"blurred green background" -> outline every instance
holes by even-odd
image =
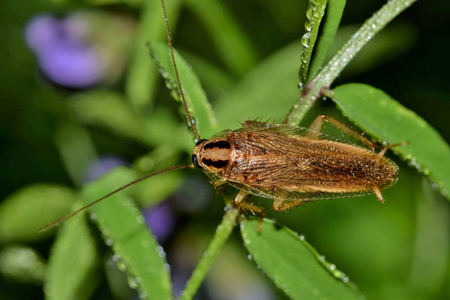
[[[3,170],[0,199],[14,200],[0,204],[0,295],[3,299],[36,299],[44,297],[43,280],[54,233],[37,236],[34,229],[67,211],[67,204],[61,204],[61,198],[76,198],[76,191],[111,166],[130,165],[143,172],[189,161],[193,143],[177,103],[171,99],[145,46],[147,41],[166,40],[159,0],[145,5],[139,0],[127,1],[90,0],[80,1],[24,1],[2,0],[0,4],[0,30],[4,40],[1,50],[0,163]],[[398,162],[401,170],[398,185],[385,191],[386,205],[379,205],[374,196],[318,202],[285,214],[268,213],[272,217],[303,235],[316,249],[348,275],[367,297],[373,299],[444,299],[450,297],[449,222],[449,204],[421,175],[404,163]],[[274,99],[264,106],[240,112],[246,118],[262,117],[280,122],[298,97],[296,70],[301,51],[299,40],[304,31],[306,1],[197,1],[192,0],[168,6],[175,46],[198,74],[221,126],[239,128],[239,123],[227,124],[227,115],[234,114],[233,101],[245,101],[269,90]],[[361,81],[381,89],[426,120],[448,141],[450,137],[448,80],[450,41],[448,37],[450,2],[419,1],[389,25],[349,66],[335,84]],[[144,183],[153,195],[139,198],[146,217],[157,212],[161,229],[152,228],[167,252],[176,294],[180,291],[220,220],[224,205],[199,171],[183,171]],[[237,233],[212,269],[198,299],[233,298],[273,299],[284,297],[247,257],[247,253]],[[126,277],[116,268],[108,248],[99,244],[100,263],[86,297],[128,299],[137,297],[126,282]],[[374,12],[382,6],[382,1],[348,1],[334,51]],[[339,115],[331,101],[318,102],[304,122],[305,127],[319,113]],[[35,186],[20,203],[16,192],[28,186],[43,183],[57,187],[54,194],[48,186]],[[156,209],[147,208],[165,199]]]

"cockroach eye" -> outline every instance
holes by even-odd
[[[198,162],[196,155],[192,155],[192,161],[196,168],[201,168],[201,167]]]

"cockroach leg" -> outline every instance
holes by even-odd
[[[352,129],[346,125],[333,118],[329,116],[323,115],[319,115],[313,122],[309,128],[309,131],[306,136],[312,139],[318,139],[321,132],[321,129],[324,121],[328,122],[337,128],[344,132],[360,141],[367,146],[373,150],[377,145],[365,137],[359,132]]]
[[[321,132],[321,129],[326,116],[322,115],[320,115],[315,118],[315,119],[311,124],[309,128],[309,130],[306,136],[312,139],[318,139]]]
[[[224,177],[221,178],[212,183],[213,187],[216,188],[226,183],[227,181],[228,180]]]
[[[393,148],[400,146],[410,145],[408,141],[405,142],[399,143],[385,146],[378,154],[378,156],[383,157],[387,150]]]
[[[244,190],[240,190],[236,196],[234,200],[234,204],[238,207],[248,211],[250,211],[254,214],[264,215],[264,208],[260,206],[249,203],[243,200],[250,194]]]
[[[386,152],[389,148],[392,148],[389,146],[385,146],[378,154],[379,157],[383,157]]]
[[[385,201],[383,196],[379,188],[378,187],[374,187],[373,190],[376,196],[381,203],[384,203]]]
[[[292,209],[298,206],[303,205],[304,201],[299,200],[293,201],[287,201],[279,198],[275,198],[273,203],[273,207],[275,211],[283,211],[287,210]]]
[[[263,221],[263,217],[261,215],[258,219],[258,222],[257,233],[260,234],[262,230]]]

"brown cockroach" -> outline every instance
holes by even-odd
[[[170,51],[180,95],[190,127],[197,140],[192,157],[193,165],[174,166],[149,174],[126,185],[98,199],[76,211],[40,229],[41,232],[59,224],[83,210],[128,187],[143,180],[167,171],[185,168],[200,168],[212,181],[214,187],[224,184],[228,184],[240,190],[233,201],[236,206],[254,213],[262,213],[263,209],[259,206],[245,201],[249,194],[272,199],[274,210],[281,211],[295,207],[308,201],[364,195],[374,193],[380,202],[385,202],[380,190],[395,184],[398,174],[398,166],[384,155],[388,148],[395,146],[386,146],[378,153],[374,152],[375,144],[359,133],[331,117],[322,115],[317,117],[309,128],[283,124],[271,124],[255,121],[247,121],[242,124],[242,128],[233,131],[228,130],[208,140],[200,138],[189,111],[179,76],[164,4],[164,0],[161,0]],[[367,148],[336,139],[321,133],[322,124],[326,121],[362,142]]]

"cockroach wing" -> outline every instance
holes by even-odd
[[[398,167],[391,161],[366,148],[336,139],[323,134],[316,139],[307,137],[308,129],[296,126],[272,124],[251,121],[243,124],[243,128],[232,132],[232,140],[234,140],[235,158],[230,169],[226,173],[227,182],[234,187],[244,190],[252,194],[268,198],[275,198],[290,201],[306,201],[356,196],[373,193],[374,187],[384,188],[393,184],[397,177]]]
[[[254,121],[247,121],[242,124],[242,128],[236,130],[233,132],[248,132],[252,131],[263,132],[271,132],[278,133],[286,135],[301,136],[306,136],[311,130],[307,128],[299,126],[294,125],[280,124],[274,124],[262,122]],[[318,137],[319,140],[326,140],[337,141],[343,143],[354,145],[356,145],[349,141],[342,139],[334,137],[324,133],[320,133]],[[222,133],[226,133],[225,131]]]

